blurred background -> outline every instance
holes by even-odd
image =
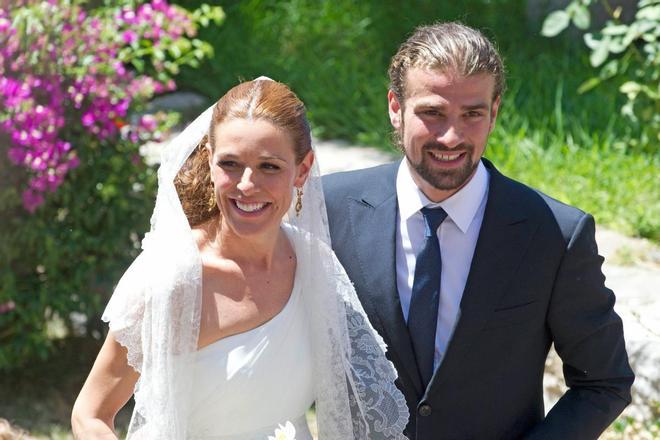
[[[660,0],[468,0],[460,2],[437,0],[333,0],[254,0],[217,2],[211,5],[198,1],[0,0],[0,417],[37,438],[69,438],[69,411],[105,335],[106,325],[99,319],[113,288],[138,251],[155,201],[158,146],[238,82],[265,75],[290,85],[306,104],[316,140],[360,148],[331,150],[360,166],[358,150],[393,155],[386,101],[388,63],[398,46],[418,25],[455,19],[481,30],[497,44],[507,68],[507,88],[486,155],[504,173],[593,214],[617,244],[607,259],[616,265],[622,290],[630,281],[657,295],[660,277]],[[623,415],[603,438],[659,438],[658,365],[647,361],[642,382],[648,384],[639,411]],[[658,315],[647,299],[626,303],[644,328],[645,357],[657,360],[660,331]],[[561,390],[560,365],[550,359],[548,369],[557,373],[547,388]],[[117,424],[123,429],[131,410],[122,411]]]

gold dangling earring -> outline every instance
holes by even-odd
[[[212,212],[216,207],[217,205],[214,192],[212,191],[208,201],[208,212]]]
[[[295,206],[296,216],[299,217],[302,209],[302,200],[303,192],[301,188],[296,188],[297,201]]]

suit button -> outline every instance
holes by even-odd
[[[423,417],[425,417],[430,416],[432,412],[432,408],[430,405],[426,404],[423,404],[419,406],[418,410],[418,414]]]

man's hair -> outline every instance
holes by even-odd
[[[403,106],[406,95],[405,84],[407,72],[411,67],[426,68],[447,72],[453,71],[465,77],[476,74],[485,73],[492,75],[495,81],[493,99],[503,94],[505,86],[505,75],[503,63],[494,45],[479,31],[457,22],[448,22],[418,27],[410,37],[401,45],[391,61],[388,72],[390,81],[390,88]]]

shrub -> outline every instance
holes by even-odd
[[[591,51],[590,62],[594,68],[599,68],[598,74],[583,82],[578,89],[578,93],[585,93],[605,83],[615,82],[626,99],[620,110],[622,115],[639,129],[641,136],[627,136],[624,140],[624,145],[657,154],[660,139],[660,0],[642,0],[637,3],[634,18],[630,23],[625,23],[620,19],[622,11],[620,6],[615,9],[607,8],[610,18],[600,30],[584,34],[584,42]],[[549,37],[556,36],[568,27],[571,22],[579,29],[586,30],[590,27],[590,7],[596,0],[572,0],[565,9],[552,12],[544,21],[542,34]]]
[[[202,34],[215,48],[217,56],[202,66],[203,75],[184,69],[179,77],[181,86],[200,91],[214,100],[239,80],[267,75],[290,84],[307,105],[311,123],[318,138],[338,138],[388,148],[391,128],[387,115],[387,66],[397,47],[416,26],[440,20],[458,20],[482,30],[496,42],[508,69],[508,85],[488,153],[503,161],[495,163],[512,176],[591,212],[600,224],[657,240],[660,236],[658,192],[658,165],[657,144],[628,148],[635,142],[645,142],[644,130],[651,130],[647,124],[634,124],[618,115],[627,98],[614,87],[600,87],[597,93],[574,93],[586,79],[594,75],[587,49],[576,39],[549,39],[539,35],[539,29],[531,27],[525,3],[513,0],[470,0],[463,2],[415,0],[403,4],[392,0],[337,1],[287,0],[230,0],[224,3],[229,22],[221,28],[202,29]],[[556,177],[567,175],[567,169],[574,173],[570,184]],[[584,10],[571,11],[579,22],[584,19]],[[184,5],[196,5],[200,0],[177,0]],[[621,199],[622,188],[635,189]],[[624,84],[620,79],[612,78],[612,84]],[[657,76],[658,68],[646,71]]]
[[[211,46],[195,38],[198,23],[222,20],[222,10],[206,6],[192,13],[161,0],[154,0],[139,5],[128,0],[100,6],[77,0],[13,1],[0,0],[0,207],[3,213],[0,237],[0,369],[15,368],[37,356],[45,359],[53,338],[74,331],[85,332],[98,315],[121,271],[136,254],[138,237],[147,226],[155,191],[155,171],[146,165],[139,154],[139,144],[155,139],[176,120],[175,115],[162,113],[154,115],[141,113],[152,96],[177,88],[172,78],[182,64],[194,66],[211,53]]]

